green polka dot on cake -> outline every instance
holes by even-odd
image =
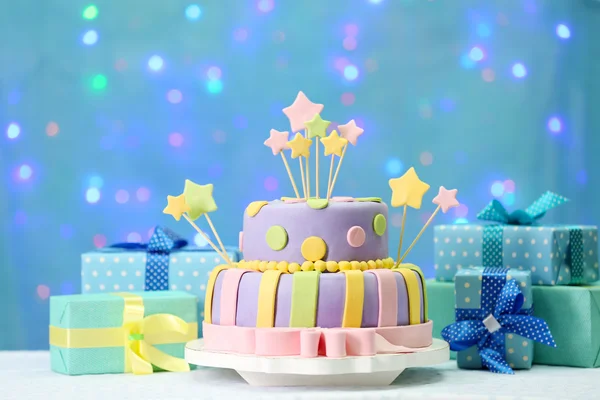
[[[373,222],[373,227],[375,232],[378,236],[382,236],[385,232],[387,226],[387,222],[385,216],[382,214],[378,214],[374,217]]]
[[[272,250],[279,251],[285,248],[288,242],[288,235],[286,230],[282,226],[276,225],[275,226],[271,226],[268,230],[266,234],[266,241],[269,246]]]

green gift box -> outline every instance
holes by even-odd
[[[183,360],[185,343],[198,337],[197,300],[196,296],[183,292],[169,291],[56,296],[50,297],[50,343],[51,367],[53,371],[70,375],[119,373],[132,372],[136,374],[145,374],[160,370],[179,371],[189,370],[189,365]]]
[[[534,316],[546,320],[558,347],[554,348],[536,343],[534,345],[534,364],[540,364],[591,368],[600,367],[600,282],[584,286],[532,286],[532,292],[534,307]],[[434,321],[433,337],[440,338],[442,329],[455,321],[454,298],[454,284],[432,280],[427,280],[430,319]]]

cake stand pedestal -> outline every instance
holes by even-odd
[[[386,386],[392,383],[406,368],[427,366],[442,363],[449,360],[449,347],[447,343],[435,338],[431,346],[419,352],[403,354],[381,354],[373,356],[334,358],[321,357],[313,358],[289,357],[264,357],[252,355],[242,355],[204,351],[203,340],[199,339],[187,343],[185,351],[185,360],[191,364],[209,367],[235,369],[247,383],[254,386]]]

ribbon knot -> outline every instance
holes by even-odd
[[[493,200],[477,215],[477,219],[498,222],[502,224],[527,226],[536,225],[538,220],[542,218],[548,211],[569,201],[568,199],[553,192],[547,191],[541,196],[525,210],[515,210],[510,214],[498,200]]]
[[[475,319],[458,321],[442,329],[442,336],[450,345],[450,349],[454,351],[462,351],[476,345],[484,366],[493,372],[513,374],[513,370],[506,361],[504,355],[500,353],[498,343],[503,343],[505,333],[513,333],[550,346],[557,347],[548,326],[544,320],[531,316],[529,310],[522,310],[524,299],[516,280],[512,279],[506,282],[500,291],[493,307],[493,312],[481,320]],[[487,293],[482,293],[482,296],[491,296]]]

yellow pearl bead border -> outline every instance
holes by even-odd
[[[248,269],[256,271],[264,272],[268,270],[278,270],[284,273],[294,273],[300,271],[314,271],[334,273],[347,270],[360,270],[362,271],[374,269],[389,269],[393,268],[395,264],[394,259],[390,258],[365,261],[325,261],[319,260],[314,262],[306,261],[301,264],[297,263],[289,263],[285,261],[258,261],[260,260],[248,261],[242,260],[233,264],[237,268]]]

